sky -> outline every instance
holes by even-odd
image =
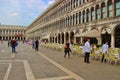
[[[25,26],[29,26],[41,13],[45,11],[45,9],[49,7],[50,5],[56,1],[57,0],[0,0],[0,24],[3,25],[16,25]]]

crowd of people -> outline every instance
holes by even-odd
[[[95,48],[97,48],[96,45],[92,45],[92,47],[90,43],[90,38],[87,38],[87,39],[84,43],[83,47],[85,55],[84,58],[84,62],[86,63],[90,63],[89,59],[90,57],[90,55]],[[71,50],[72,44],[67,40],[64,47],[64,54],[65,52],[64,57],[65,59],[68,54],[68,56],[69,60],[70,58],[70,54],[72,51]],[[105,61],[106,62],[105,58],[105,54],[109,53],[108,52],[109,44],[108,46],[108,41],[106,41],[102,46],[101,48],[103,53],[102,56],[101,62]],[[18,42],[17,39],[16,41],[14,37],[12,40],[8,41],[8,48],[10,45],[12,49],[12,53],[16,53],[17,51],[16,52],[16,47],[18,46]],[[31,43],[32,47],[35,51],[39,51],[39,41],[37,40],[32,40]]]
[[[88,39],[84,42],[83,49],[85,54],[84,59],[85,64],[86,63],[90,63],[89,59],[90,57],[90,53],[91,55],[92,51],[94,51],[94,49],[98,48],[96,47],[98,46],[94,45],[91,46],[90,42],[90,38],[86,38]],[[105,54],[109,53],[108,52],[109,44],[108,46],[108,41],[107,41],[102,45],[101,49],[103,53],[102,56],[101,62],[103,62],[104,59],[105,61],[106,62],[105,58]],[[64,47],[64,54],[65,52],[64,56],[65,58],[68,53],[68,58],[70,58],[70,56],[71,48],[70,50],[71,45],[70,47],[71,43],[68,42],[70,41],[67,41]]]

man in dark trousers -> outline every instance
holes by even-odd
[[[69,41],[67,41],[64,47],[64,53],[65,51],[64,58],[66,58],[67,53],[68,55],[69,60],[70,58],[70,53],[71,49],[70,51],[70,45]]]
[[[16,48],[16,40],[13,38],[10,42],[12,49],[12,53],[15,53],[16,51],[15,46]]]
[[[39,51],[39,41],[37,39],[35,42],[35,51]]]
[[[84,46],[85,52],[84,62],[86,63],[90,63],[89,60],[91,49],[90,42],[90,38],[88,38],[87,41],[86,41]]]

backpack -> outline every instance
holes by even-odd
[[[65,45],[64,47],[66,50],[67,46],[67,45]]]

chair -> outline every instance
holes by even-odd
[[[116,66],[117,63],[120,59],[120,54],[111,54],[110,59],[110,65],[114,60]]]

